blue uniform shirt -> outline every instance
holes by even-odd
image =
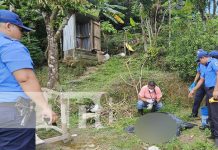
[[[200,75],[204,73],[206,70],[206,66],[199,63],[197,67],[197,72],[201,73],[200,74]]]
[[[209,88],[210,87],[215,87],[216,83],[216,74],[218,70],[218,60],[213,58],[210,58],[207,63],[206,66],[206,70],[201,76],[201,78],[204,78],[205,82],[205,87]]]
[[[22,69],[33,69],[33,62],[30,56],[30,54],[27,48],[17,40],[11,38],[4,34],[0,32],[0,102],[15,102],[17,98],[17,97],[21,96],[26,97],[26,96],[18,82],[13,75],[13,72]]]

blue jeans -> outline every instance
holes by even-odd
[[[147,108],[147,107],[149,103],[145,102],[141,100],[138,100],[137,105],[137,109],[142,109]],[[156,111],[160,110],[163,106],[163,103],[162,102],[158,102],[155,106],[154,104],[155,110]]]
[[[194,99],[194,102],[192,110],[192,114],[197,115],[198,115],[198,111],[201,103],[203,99],[206,94],[206,91],[203,84],[197,91]]]

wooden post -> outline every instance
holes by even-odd
[[[127,40],[126,35],[126,30],[124,30],[124,53],[126,57],[126,44]]]
[[[94,27],[93,22],[94,24],[93,20],[90,20],[90,51],[94,49],[94,39],[93,35],[94,33],[93,34]]]
[[[84,113],[86,113],[85,105],[83,105],[79,107],[79,128],[86,128],[86,119],[84,119],[83,115],[84,117]]]
[[[60,100],[61,106],[61,126],[63,133],[63,134],[67,133],[67,114],[66,110],[67,110],[66,100],[65,100],[61,98]]]

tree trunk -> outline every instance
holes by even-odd
[[[144,46],[144,51],[147,52],[147,44],[146,33],[144,28],[145,26],[145,22],[143,16],[143,11],[144,9],[142,4],[140,2],[140,11],[141,17],[140,15],[141,23],[142,34]]]
[[[47,47],[48,51],[48,75],[49,79],[48,77],[47,87],[51,89],[55,86],[58,80],[58,46],[57,42],[54,37],[55,34],[53,29],[52,29],[51,25],[46,25],[47,36],[48,44],[48,49]]]
[[[53,20],[57,19],[57,15],[59,10],[58,9],[53,10],[51,14],[50,14],[46,12],[42,12],[42,15],[44,19],[46,27],[47,37],[48,43],[47,50],[46,50],[48,54],[48,78],[47,87],[51,89],[55,87],[55,86],[58,81],[58,59],[59,61],[58,52],[58,42],[60,39],[62,30],[67,23],[70,18],[71,14],[67,14],[67,16],[63,19],[62,23],[57,30],[56,32],[54,29],[53,24]]]
[[[56,12],[53,12],[52,15],[50,15],[45,12],[43,12],[42,15],[43,15],[46,27],[47,36],[48,44],[47,48],[48,54],[48,78],[47,87],[50,89],[54,88],[58,80],[58,46],[57,41],[55,37],[55,32],[51,22],[54,18],[54,16]]]
[[[146,26],[148,34],[149,42],[150,45],[152,45],[152,43],[153,31],[150,23],[150,19],[148,18],[146,18]]]
[[[206,23],[206,19],[207,20],[203,9],[199,9],[199,11],[201,15],[202,20],[205,24]]]
[[[206,24],[207,18],[206,14],[205,16],[205,11],[207,4],[207,0],[200,0],[198,4],[198,9],[200,13],[203,23]]]
[[[141,15],[141,26],[143,38],[144,48],[145,53],[147,50],[147,42],[145,28],[144,30],[145,25],[144,21]]]
[[[169,2],[169,8],[168,6],[169,10],[169,41],[168,44],[170,49],[171,45],[171,0],[167,1]]]
[[[217,2],[216,0],[213,0],[213,16],[217,15],[216,14]]]

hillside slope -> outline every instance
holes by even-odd
[[[163,92],[163,97],[164,107],[161,111],[173,113],[184,120],[193,122],[199,124],[199,120],[190,120],[187,116],[191,113],[192,100],[187,98],[187,85],[180,79],[176,73],[163,72],[155,68],[151,68],[145,64],[141,71],[141,65],[143,62],[143,57],[136,55],[126,58],[114,57],[104,64],[97,66],[97,69],[88,73],[89,74],[84,73],[82,78],[73,75],[75,68],[61,67],[60,72],[65,74],[60,74],[60,79],[61,83],[59,88],[65,91],[88,92],[107,92],[113,99],[114,122],[109,124],[104,120],[106,116],[102,116],[104,128],[102,129],[93,129],[92,123],[87,129],[78,129],[78,114],[77,109],[72,110],[71,115],[71,119],[72,133],[76,133],[80,136],[75,139],[75,143],[63,146],[60,142],[55,147],[63,148],[61,147],[68,147],[68,149],[83,149],[85,144],[90,149],[103,149],[107,150],[111,149],[124,150],[137,150],[149,146],[133,134],[128,134],[122,130],[129,125],[133,125],[138,118],[137,116],[136,107],[137,95],[136,88],[132,86],[137,84],[141,74],[141,85],[145,84],[150,80],[155,80]],[[184,131],[180,137],[175,139],[170,142],[158,146],[162,149],[167,149],[178,150],[183,149],[187,150],[198,149],[212,149],[212,142],[207,140],[206,137],[210,132],[207,130],[203,132],[198,129],[198,126],[190,130]],[[105,106],[104,111],[107,111],[107,101],[103,101],[102,106]],[[79,107],[73,101],[70,106],[73,108]],[[88,136],[90,138],[84,141]],[[94,146],[93,148],[89,147],[90,145]]]

